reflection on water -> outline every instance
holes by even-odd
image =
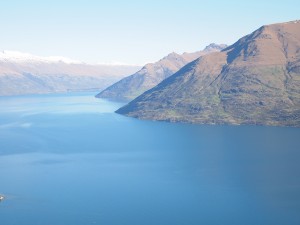
[[[123,104],[94,99],[92,94],[69,94],[63,95],[25,96],[0,98],[0,192],[8,197],[0,203],[0,212],[1,224],[10,225],[68,225],[96,224],[153,225],[178,224],[238,225],[269,224],[300,225],[300,150],[300,129],[290,128],[244,126],[205,126],[144,121],[123,117],[112,112]]]

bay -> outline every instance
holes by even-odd
[[[190,225],[198,224],[215,225],[253,225],[257,224],[272,225],[300,225],[300,129],[284,127],[198,125],[143,121],[118,115],[113,112],[124,104],[94,98],[94,93],[68,93],[43,95],[0,97],[0,194],[5,195],[5,200],[0,202],[0,225],[83,225],[94,224],[117,225]]]

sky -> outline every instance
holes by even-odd
[[[62,56],[90,63],[122,63],[138,65],[156,61],[171,52],[181,53],[198,51],[211,43],[219,43],[232,44],[241,37],[257,29],[263,25],[300,19],[300,0],[269,1],[255,0],[248,1],[236,0],[221,1],[215,0],[204,1],[198,0],[153,0],[149,1],[123,0],[75,0],[71,1],[65,0],[1,0],[0,5],[0,50],[11,50],[25,52],[41,56]]]

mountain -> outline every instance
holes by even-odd
[[[289,22],[263,26],[252,33],[242,38],[222,51],[203,56],[187,65],[175,74],[148,91],[117,111],[118,113],[143,119],[187,122],[205,124],[252,124],[286,126],[300,126],[300,21]]]
[[[62,57],[43,57],[35,56],[30,54],[11,51],[0,52],[0,96],[13,95],[42,93],[61,92],[87,90],[102,90],[122,78],[140,69],[140,66],[110,65],[102,65],[98,64],[92,65]]]
[[[160,83],[162,81],[176,72],[185,65],[190,62],[201,56],[213,52],[220,51],[227,46],[225,45],[210,44],[202,51],[192,53],[188,53],[178,54],[174,52],[155,63],[151,63],[144,66],[141,70],[134,74],[123,79],[118,82],[107,88],[95,97],[101,98],[105,98],[121,100],[131,100]]]

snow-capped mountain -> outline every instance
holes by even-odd
[[[30,94],[41,93],[62,92],[84,90],[102,90],[122,78],[139,70],[140,66],[122,65],[107,65],[97,64],[93,65],[59,56],[46,57],[36,56],[31,54],[14,51],[2,51],[0,54],[0,96],[9,95]]]
[[[83,62],[70,59],[65,57],[59,56],[54,56],[46,57],[36,56],[28,53],[24,53],[16,51],[9,51],[5,50],[0,52],[0,61],[9,62],[31,63],[35,62],[52,63],[60,63],[58,62],[69,64],[83,64]]]

